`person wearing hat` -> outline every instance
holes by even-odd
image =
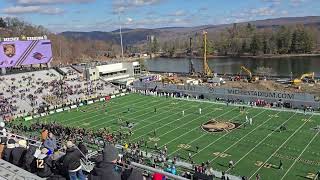
[[[66,144],[66,154],[62,157],[62,161],[64,169],[68,171],[69,176],[70,180],[77,180],[77,179],[81,180],[85,180],[86,178],[82,171],[82,167],[80,161],[82,155],[78,148],[70,141],[69,140]]]
[[[0,137],[6,137],[7,133],[6,134],[5,123],[2,121],[0,121]]]
[[[3,159],[6,161],[12,163],[12,157],[13,159],[12,152],[15,147],[15,143],[16,143],[14,139],[9,139],[7,143],[5,150],[4,148]]]
[[[13,155],[12,163],[17,166],[20,167],[22,167],[24,162],[23,162],[25,154],[26,154],[27,150],[27,141],[25,140],[19,140],[18,143],[18,147],[14,148],[12,151],[12,157]]]
[[[3,158],[4,160],[9,162],[12,163],[12,157],[13,159],[12,152],[13,150],[16,146],[16,141],[13,139],[9,139],[6,147],[3,153]]]
[[[113,145],[107,144],[104,145],[103,154],[103,160],[95,165],[95,166],[88,177],[89,180],[95,180],[99,179],[104,180],[121,180],[121,176],[119,172],[116,171],[115,165],[117,161],[118,155],[118,153],[116,149]]]

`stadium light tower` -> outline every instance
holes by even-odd
[[[124,56],[123,53],[124,55],[123,45],[122,32],[121,19],[120,10],[118,11],[119,21],[119,27],[120,25],[119,30],[120,37],[121,49],[121,55],[122,61]]]

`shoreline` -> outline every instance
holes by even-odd
[[[269,59],[282,58],[299,57],[320,57],[320,54],[277,54],[279,55],[271,54],[267,54],[265,55],[261,55],[255,56],[251,55],[233,56],[219,56],[213,55],[207,56],[208,59],[215,58],[244,58],[261,59]],[[166,56],[157,56],[152,58],[152,59],[157,58],[171,58],[175,59],[184,58],[190,58],[190,56],[172,56],[174,57]],[[192,59],[203,59],[203,57],[195,56],[192,57]]]

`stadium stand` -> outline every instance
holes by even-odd
[[[115,86],[98,80],[93,82],[84,81],[78,76],[74,74],[78,73],[70,68],[63,68],[72,75],[67,74],[65,80],[63,76],[54,69],[6,75],[0,77],[0,89],[2,90],[0,94],[0,118],[5,119],[12,119],[16,117],[30,115],[41,112],[45,108],[53,109],[59,107],[65,104],[75,103],[87,98],[107,95],[115,93],[118,91]]]

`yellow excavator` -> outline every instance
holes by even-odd
[[[243,71],[247,73],[248,75],[248,76],[247,78],[248,82],[252,83],[250,82],[254,82],[259,80],[259,77],[255,76],[253,76],[251,71],[244,66],[239,67],[241,68],[241,71]]]
[[[183,84],[183,80],[180,79],[175,76],[170,76],[172,77],[168,76],[161,76],[161,82],[165,84]]]
[[[310,72],[312,73],[306,73],[300,76],[302,77],[298,78],[297,78],[293,80],[292,79],[292,84],[296,84],[294,85],[302,83],[303,81],[307,81],[309,83],[314,83],[315,81],[314,76],[314,72]]]

